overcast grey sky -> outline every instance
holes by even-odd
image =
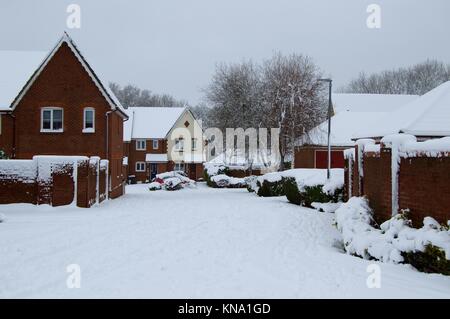
[[[81,5],[81,29],[67,29],[77,43],[89,62],[110,80],[123,84],[132,83],[159,93],[169,93],[194,105],[202,99],[201,88],[207,85],[217,62],[235,62],[248,57],[257,62],[269,57],[276,50],[287,54],[295,52],[310,55],[326,74],[333,77],[337,86],[341,86],[361,71],[373,72],[413,64],[429,58],[435,58],[450,63],[450,0],[167,0],[28,0],[0,0],[0,50],[49,50],[66,28],[67,5],[73,3]],[[366,25],[366,7],[372,3],[380,4],[382,11],[381,29],[369,29]]]

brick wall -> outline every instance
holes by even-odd
[[[446,223],[450,218],[450,155],[443,157],[430,157],[422,156],[411,158],[401,158],[399,177],[399,209],[409,209],[411,218],[415,226],[421,226],[424,217],[431,216],[441,223]]]
[[[415,156],[401,157],[398,178],[398,204],[399,212],[403,210],[409,210],[410,217],[415,227],[421,227],[424,217],[431,216],[441,223],[446,224],[450,217],[450,154],[443,154],[431,157],[423,153]],[[392,217],[392,188],[391,149],[382,146],[379,153],[364,153],[363,160],[363,176],[361,180],[361,191],[357,186],[359,176],[357,158],[352,162],[353,172],[349,172],[349,163],[350,159],[346,160],[346,192],[348,192],[349,185],[348,181],[352,177],[352,196],[367,196],[370,205],[374,212],[374,217],[377,222],[381,223]]]
[[[101,161],[97,158],[77,157],[77,169],[74,171],[74,157],[56,157],[36,156],[31,160],[0,160],[0,204],[22,203],[41,204],[48,204],[54,206],[68,205],[73,203],[76,190],[76,202],[78,207],[90,207],[96,203],[97,195],[97,185],[99,188],[99,195],[101,202],[107,198],[106,184],[108,175],[107,172],[107,166],[103,165],[106,161]],[[77,179],[76,188],[74,181],[75,175]],[[100,171],[99,177],[97,179],[97,171]]]
[[[364,175],[362,179],[362,190],[364,195],[367,196],[370,205],[376,213],[374,216],[376,221],[380,223],[392,217],[391,210],[392,203],[391,198],[391,149],[383,149],[378,153],[365,153],[363,165]]]

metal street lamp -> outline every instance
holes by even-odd
[[[331,125],[332,105],[332,79],[328,78],[324,78],[326,79],[318,79],[318,81],[325,82],[329,83],[329,94],[328,117],[328,129],[327,150],[327,177],[328,181],[330,179],[331,159],[331,143],[330,139],[331,133]]]

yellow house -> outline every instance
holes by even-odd
[[[126,111],[130,119],[124,124],[124,147],[126,155],[124,161],[129,179],[139,182],[151,181],[156,175],[167,171],[178,170],[186,172],[191,179],[197,180],[203,176],[204,150],[204,137],[201,124],[188,108],[170,107],[129,107]]]

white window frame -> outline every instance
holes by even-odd
[[[155,139],[153,139],[152,142],[152,148],[155,150],[159,148],[159,140]],[[155,145],[156,142],[156,147]]]
[[[95,109],[91,107],[85,107],[83,111],[83,133],[95,133]],[[93,113],[93,127],[91,128],[87,128],[86,125],[86,112],[88,111],[92,111]]]
[[[146,163],[141,161],[139,161],[135,163],[135,172],[145,172],[146,170]],[[143,165],[143,169],[137,168],[141,165]]]
[[[192,138],[191,141],[191,147],[192,151],[196,151],[197,149],[197,142],[198,142],[197,138]]]
[[[139,151],[145,151],[146,149],[146,140],[144,139],[137,139],[136,142],[136,150]],[[142,141],[143,145],[142,147],[139,147],[139,143],[141,143]]]
[[[45,107],[41,108],[41,120],[40,118],[41,125],[41,129],[40,131],[44,133],[62,133],[64,130],[64,109],[59,107]],[[53,111],[56,110],[60,110],[62,111],[61,124],[61,129],[53,129]],[[51,111],[50,124],[51,128],[49,129],[44,129],[44,116],[43,118],[44,111]]]
[[[184,139],[182,138],[178,138],[176,139],[175,140],[175,149],[176,151],[180,151],[180,152],[184,151]],[[181,144],[181,148],[180,146]]]
[[[176,163],[174,163],[174,171],[184,171],[185,167],[185,164],[180,162]],[[177,167],[178,165],[178,169]]]

